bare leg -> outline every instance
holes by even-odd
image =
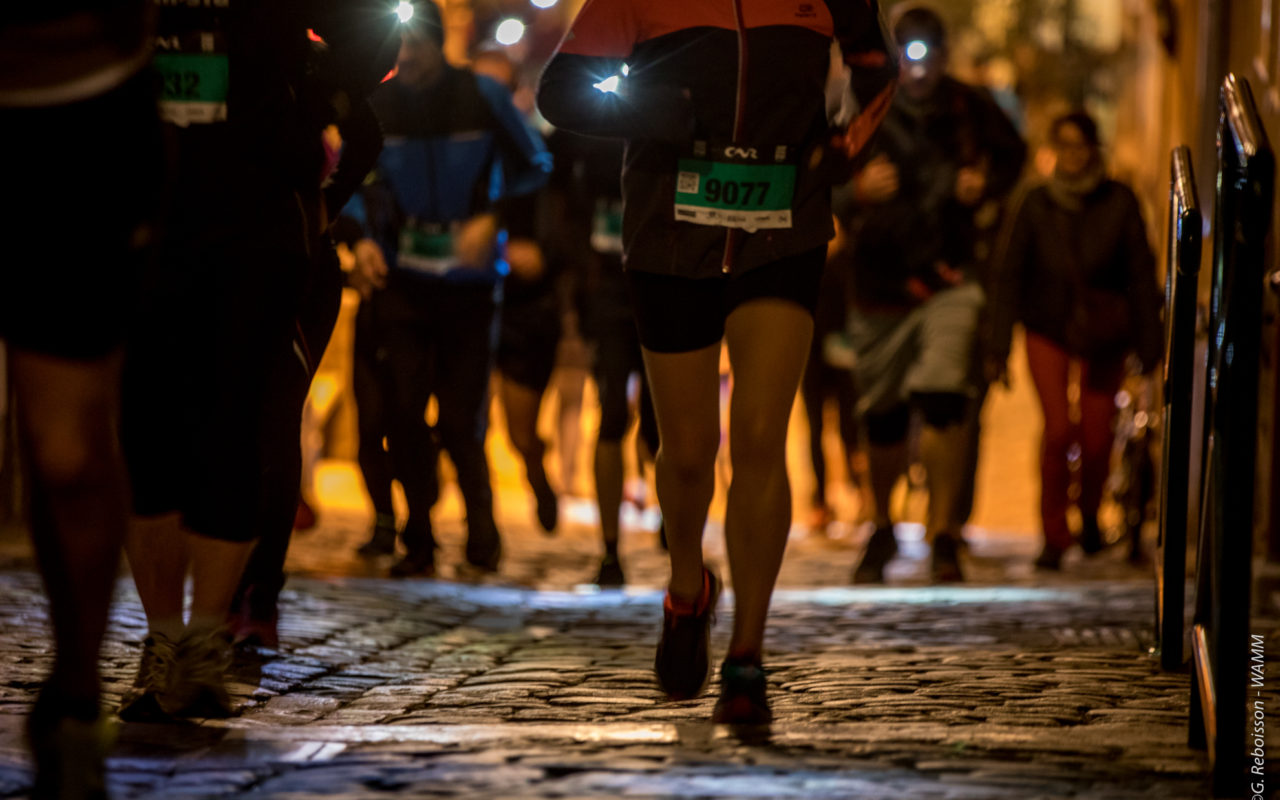
[[[727,319],[726,336],[734,378],[729,429],[733,477],[729,491],[725,530],[736,599],[734,626],[729,652],[730,657],[757,656],[762,652],[767,613],[784,552],[791,521],[791,498],[785,458],[785,445],[791,407],[800,383],[813,329],[812,317],[803,309],[790,302],[768,299],[750,302],[736,309]]]
[[[220,627],[225,621],[245,566],[253,550],[255,542],[228,542],[188,532],[186,542],[190,555],[193,591],[189,629],[194,630],[205,630]]]
[[[163,634],[172,641],[178,641],[184,631],[183,606],[185,580],[189,558],[187,542],[178,514],[174,513],[156,517],[136,518],[131,523],[125,546],[131,571],[151,632]]]
[[[867,454],[867,469],[869,474],[874,505],[873,519],[876,527],[885,527],[891,525],[890,505],[892,492],[907,466],[907,446],[905,441],[891,445],[869,444]]]
[[[619,516],[623,492],[624,472],[622,443],[617,441],[598,440],[595,453],[594,466],[596,490],[599,510],[601,531],[606,554],[616,556],[620,532],[620,521]]]
[[[959,534],[956,510],[961,501],[964,488],[964,472],[966,468],[968,429],[963,423],[940,428],[925,424],[921,436],[921,458],[928,476],[929,496],[926,526],[926,541],[932,543],[939,533]]]
[[[561,366],[556,370],[556,385],[558,400],[557,446],[560,463],[560,484],[563,492],[576,496],[577,458],[581,440],[581,410],[587,370],[576,364]],[[579,339],[574,348],[584,347]],[[575,356],[576,362],[585,360]]]
[[[227,542],[191,533],[182,527],[177,514],[134,521],[127,541],[129,562],[150,629],[177,641],[186,627],[183,623],[183,588],[189,566],[193,585],[190,629],[205,629],[217,627],[224,623],[246,563],[253,550],[254,542]]]
[[[702,349],[683,353],[657,353],[645,349],[643,353],[658,424],[660,445],[655,464],[657,489],[667,531],[671,569],[670,593],[677,601],[694,603],[701,592],[703,579],[702,537],[714,489],[714,465],[719,443],[719,360],[720,346],[719,342]]]
[[[512,443],[524,462],[527,481],[539,503],[539,517],[541,523],[551,522],[550,529],[555,527],[554,516],[544,519],[543,515],[553,509],[543,509],[543,504],[550,503],[554,509],[555,495],[550,486],[544,465],[545,443],[539,436],[537,430],[538,414],[542,398],[541,394],[533,389],[510,380],[504,376],[500,383],[500,394],[506,418],[508,435]]]
[[[126,474],[117,438],[122,360],[116,355],[94,362],[75,362],[14,349],[11,353],[10,373],[17,400],[20,440],[29,457],[32,470],[32,536],[49,599],[56,647],[55,663],[48,686],[81,716],[96,714],[99,692],[98,657],[116,577],[120,549],[127,525],[128,497]]]

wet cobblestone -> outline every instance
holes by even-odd
[[[767,735],[741,738],[707,722],[714,695],[675,705],[661,698],[649,671],[661,600],[657,591],[571,593],[429,582],[295,579],[285,594],[282,651],[245,659],[233,691],[241,710],[232,720],[180,726],[126,725],[111,769],[117,797],[213,797],[237,794],[277,797],[591,797],[600,796],[1025,798],[1029,797],[1160,798],[1205,796],[1204,758],[1185,747],[1187,676],[1162,673],[1149,656],[1150,587],[1143,581],[1105,581],[1049,587],[962,587],[943,589],[793,589],[780,595],[773,625],[770,684],[778,719]],[[38,582],[28,571],[0,573],[0,651],[5,678],[0,688],[0,793],[13,797],[26,789],[19,723],[48,659]],[[107,649],[107,693],[113,701],[131,680],[143,627],[137,600],[124,588]],[[722,653],[727,620],[721,619],[713,639]]]
[[[789,552],[770,630],[770,689],[777,719],[769,731],[746,734],[708,724],[716,686],[698,700],[670,704],[654,686],[651,669],[665,571],[650,534],[629,532],[623,553],[634,588],[603,593],[578,585],[592,573],[592,530],[568,528],[555,540],[517,529],[503,573],[475,584],[361,577],[376,568],[346,557],[363,532],[340,518],[299,541],[290,563],[296,572],[283,597],[280,651],[245,654],[230,687],[240,713],[230,720],[125,727],[110,768],[116,798],[257,796],[282,798],[467,797],[955,798],[1186,798],[1207,796],[1205,757],[1185,747],[1188,677],[1161,672],[1150,655],[1152,590],[1149,578],[1110,553],[1045,581],[1028,569],[1033,540],[974,537],[978,584],[946,588],[923,586],[923,552],[908,534],[888,588],[841,587],[858,551],[854,539],[798,538]],[[43,599],[32,570],[17,563],[0,572],[0,796],[22,796],[28,785],[21,722],[50,658]],[[145,626],[140,606],[125,580],[104,653],[107,700],[116,702],[133,678]],[[458,575],[459,528],[443,529],[446,574]],[[723,654],[731,621],[726,603],[712,637],[715,655]],[[347,559],[346,577],[320,577],[340,549]],[[1275,660],[1269,666],[1269,709],[1278,704]],[[1279,653],[1275,627],[1260,623]],[[707,551],[721,554],[713,535]]]

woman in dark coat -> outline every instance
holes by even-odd
[[[991,309],[992,333],[988,365],[993,378],[1004,375],[1014,321],[1024,323],[1029,368],[1045,415],[1041,454],[1041,505],[1044,545],[1036,566],[1056,570],[1072,541],[1067,522],[1069,480],[1068,451],[1078,441],[1082,468],[1079,504],[1084,523],[1079,543],[1086,553],[1098,552],[1103,544],[1096,518],[1109,468],[1116,394],[1124,378],[1128,354],[1137,354],[1145,373],[1154,367],[1160,356],[1160,304],[1153,257],[1136,196],[1122,183],[1107,178],[1096,125],[1089,115],[1080,111],[1056,119],[1051,129],[1051,142],[1058,158],[1052,179],[1027,191],[1014,209],[997,258]],[[1079,423],[1072,421],[1068,393],[1073,364],[1079,364]]]

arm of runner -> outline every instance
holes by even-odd
[[[500,227],[496,213],[486,212],[470,218],[463,223],[455,238],[455,253],[458,265],[471,269],[484,270],[489,268],[492,261]]]
[[[840,140],[841,149],[850,161],[856,160],[864,151],[889,110],[897,84],[898,62],[896,52],[880,11],[878,0],[828,0],[844,62],[851,69],[850,85],[860,110],[846,127]]]
[[[1022,174],[1027,155],[1027,146],[1012,122],[988,91],[981,91],[982,102],[980,112],[983,118],[984,146],[989,160],[984,191],[984,197],[1003,199],[1013,190]]]
[[[634,0],[588,0],[543,72],[540,80],[537,102],[542,115],[555,126],[589,136],[683,142],[693,136],[692,102],[685,87],[647,83],[640,72],[626,74],[626,60],[631,54],[639,36]]]
[[[552,170],[552,158],[540,135],[530,128],[512,102],[510,91],[486,76],[476,75],[478,88],[498,123],[498,137],[504,181],[503,193],[506,197],[528,194],[542,187],[550,177]]]
[[[1000,234],[992,261],[992,276],[989,289],[987,322],[988,332],[983,362],[985,376],[989,382],[1001,381],[1007,388],[1009,384],[1007,365],[1011,348],[1012,330],[1021,313],[1022,284],[1032,250],[1032,230],[1026,213],[1025,202],[1029,188],[1023,187],[1012,201],[1009,215]]]
[[[381,128],[367,100],[362,99],[356,105],[352,113],[340,128],[343,138],[341,156],[336,170],[323,190],[327,209],[335,215],[349,201],[376,164],[383,142]]]

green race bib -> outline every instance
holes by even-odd
[[[623,208],[620,200],[597,198],[593,221],[593,229],[591,239],[591,246],[597,253],[612,254],[619,254],[623,252],[622,231]]]
[[[435,225],[427,226],[410,223],[400,232],[397,265],[406,269],[440,275],[445,273],[457,265],[453,232],[448,228]]]
[[[184,127],[193,124],[207,124],[227,120],[227,97],[229,82],[228,56],[220,53],[194,53],[162,52],[155,55],[154,64],[162,79],[160,114],[165,121]]]
[[[710,146],[701,142],[695,144],[694,155],[706,157],[681,158],[678,162],[674,211],[676,220],[698,224],[742,229],[750,232],[761,229],[790,228],[797,168],[787,147],[765,148],[743,148],[732,146]]]

